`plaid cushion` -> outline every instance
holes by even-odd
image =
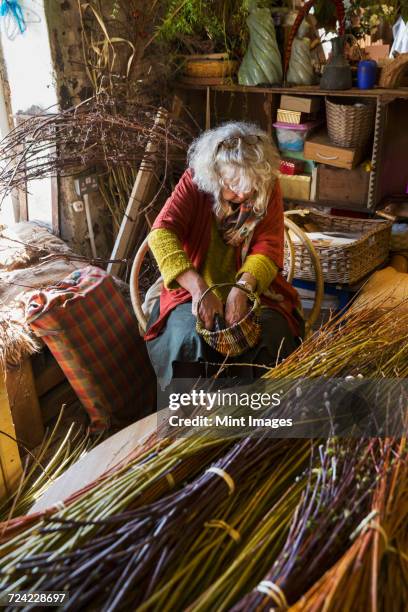
[[[105,429],[112,425],[139,419],[155,409],[155,379],[143,340],[139,335],[136,321],[114,281],[104,270],[91,266],[73,272],[70,276],[53,286],[30,296],[26,308],[27,321],[34,333],[42,338],[53,354],[89,415],[93,431]]]

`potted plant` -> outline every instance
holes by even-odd
[[[199,82],[213,83],[231,77],[236,73],[241,59],[246,49],[248,38],[246,22],[248,15],[248,0],[168,0],[163,3],[162,21],[157,30],[157,41],[165,45],[170,53],[182,59],[182,66],[183,74],[190,79]],[[260,4],[271,6],[275,4],[274,0],[261,0]]]

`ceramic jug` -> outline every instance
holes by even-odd
[[[346,90],[352,88],[352,75],[350,66],[344,55],[344,37],[337,37],[331,41],[332,43],[332,55],[325,68],[321,79],[320,86],[321,89],[334,90]]]

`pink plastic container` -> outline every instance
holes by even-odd
[[[302,124],[293,124],[280,122],[276,122],[272,125],[276,130],[279,149],[285,151],[294,151],[299,152],[303,151],[305,142],[310,133],[318,126],[320,122],[316,121]]]

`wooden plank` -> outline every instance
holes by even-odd
[[[317,86],[276,87],[264,87],[233,85],[214,85],[210,86],[213,91],[244,93],[269,93],[299,95],[310,95],[344,97],[369,97],[386,96],[393,99],[400,98],[408,98],[408,87],[391,89],[376,88],[367,90],[363,90],[356,88],[340,91],[322,90]],[[208,85],[185,85],[181,82],[177,82],[177,86],[181,89],[190,89],[205,90]]]
[[[150,165],[146,168],[146,159],[151,160],[151,156],[155,153],[157,149],[155,143],[149,141],[146,147],[146,158],[142,160],[118,234],[115,243],[111,256],[111,260],[124,259],[129,256],[134,246],[134,236],[139,223],[139,213],[142,206],[147,203],[147,196],[152,187],[153,183],[157,182],[155,174]],[[168,115],[167,111],[162,107],[157,114],[152,131],[157,127],[164,125]],[[110,263],[107,268],[108,273],[120,276],[123,269],[123,264],[119,263]]]
[[[65,380],[65,375],[58,363],[50,352],[44,351],[39,354],[31,356],[31,360],[36,390],[38,398],[42,396]]]
[[[0,481],[0,494],[4,500],[5,495],[10,495],[17,487],[22,474],[22,466],[17,442],[16,441],[16,434],[10,407],[4,372],[0,367],[0,470],[1,474]]]
[[[44,510],[63,500],[95,480],[105,472],[127,457],[134,449],[141,444],[146,437],[156,429],[158,416],[154,413],[134,423],[110,437],[89,452],[61,476],[56,481],[30,509],[29,514]]]
[[[363,207],[367,202],[367,198],[370,178],[370,174],[361,166],[351,170],[327,166],[323,164],[319,164],[317,168],[317,187],[316,200],[331,201],[335,207],[339,200],[343,202],[357,205]]]
[[[56,236],[60,236],[60,218],[59,209],[58,186],[58,176],[52,176],[50,180],[51,182],[51,205],[52,227],[52,231]],[[56,146],[53,147],[55,154]]]
[[[18,189],[19,205],[19,221],[28,221],[29,219],[28,204],[28,193],[26,189],[24,190],[20,188]]]
[[[63,404],[70,405],[77,401],[79,401],[73,389],[69,383],[65,381],[54,388],[40,398],[40,407],[43,420],[45,424],[53,418],[57,416],[59,413]]]
[[[31,361],[28,357],[17,366],[12,368],[8,368],[6,372],[6,383],[10,407],[17,437],[28,449],[34,448],[42,442],[44,435],[44,428],[31,365]]]
[[[375,165],[377,169],[377,185],[373,185],[373,205],[384,200],[387,204],[391,198],[399,194],[406,202],[407,170],[408,132],[408,102],[401,100],[397,100],[383,107],[380,111],[380,116],[376,116],[376,135],[377,133],[377,125],[379,121],[378,134],[375,138]]]
[[[380,200],[379,183],[380,175],[383,168],[383,162],[382,164],[385,132],[386,112],[386,104],[382,99],[378,99],[376,106],[375,124],[371,160],[371,169],[369,184],[367,199],[367,208],[372,209],[376,207]]]
[[[18,188],[19,208],[19,221],[28,221],[29,219],[28,197],[27,184],[26,173],[25,178],[24,188]],[[15,116],[15,120],[16,126],[24,122],[28,117],[20,114]],[[26,166],[25,159],[20,163],[20,167],[22,165],[25,171]],[[24,149],[23,145],[19,145],[18,152],[22,153]]]
[[[272,112],[273,102],[273,95],[270,93],[266,94],[265,93],[263,107],[266,119],[266,126],[267,124],[266,131],[272,138],[273,134],[273,116]]]
[[[5,137],[7,133],[14,129],[13,115],[12,108],[10,88],[2,47],[0,43],[0,87],[2,91],[0,96],[2,99],[0,106],[0,127],[1,137]],[[17,223],[20,219],[20,210],[19,193],[17,189],[13,189],[10,194],[12,204],[14,220]]]

